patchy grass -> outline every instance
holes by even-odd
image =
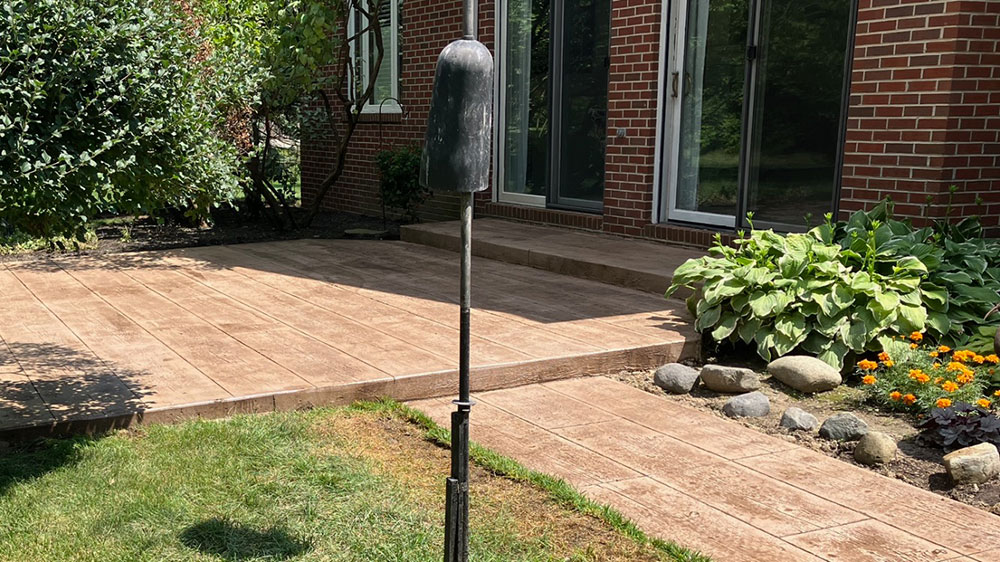
[[[172,426],[151,426],[102,438],[49,441],[0,456],[0,561],[282,561],[437,561],[442,557],[444,477],[448,470],[448,451],[431,440],[446,441],[447,434],[418,412],[388,401],[345,408],[239,417],[220,421],[194,421]],[[706,560],[673,545],[651,540],[617,513],[588,501],[561,481],[526,470],[517,463],[476,446],[471,501],[473,561],[603,561]]]
[[[95,232],[92,228],[87,230],[84,241],[63,237],[57,237],[50,239],[34,237],[18,231],[8,234],[4,234],[0,230],[0,256],[13,256],[47,250],[72,251],[95,249],[98,245],[98,240]]]

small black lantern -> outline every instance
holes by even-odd
[[[447,45],[438,58],[420,170],[420,184],[437,191],[459,192],[461,197],[459,392],[451,418],[451,473],[446,485],[445,562],[464,562],[468,561],[469,455],[469,425],[471,408],[470,383],[471,236],[474,194],[488,187],[492,118],[493,59],[488,49],[475,38],[477,8],[474,0],[464,0],[464,37]]]

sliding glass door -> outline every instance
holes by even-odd
[[[791,230],[821,221],[823,214],[833,210],[841,150],[849,40],[854,8],[852,0],[678,0],[673,18],[674,41],[669,66],[668,101],[671,141],[665,165],[668,190],[666,212],[668,219],[722,226],[743,226],[746,212],[754,212],[755,223]]]
[[[610,0],[507,0],[499,4],[503,9],[501,73],[503,80],[500,93],[500,161],[504,164],[498,172],[499,198],[504,201],[582,210],[601,210],[604,190],[604,158],[606,146],[610,20]]]

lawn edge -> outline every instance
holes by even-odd
[[[613,507],[593,501],[585,496],[564,480],[527,468],[514,459],[496,452],[475,442],[470,442],[470,459],[481,467],[503,477],[516,481],[526,483],[542,490],[558,503],[581,513],[595,517],[613,529],[639,544],[652,546],[660,553],[677,562],[712,562],[709,557],[670,541],[651,537],[639,528],[635,523]],[[451,445],[450,430],[442,427],[422,411],[392,399],[385,398],[377,401],[359,401],[352,404],[351,409],[369,412],[386,412],[398,415],[425,430],[424,438],[436,444],[447,448]]]

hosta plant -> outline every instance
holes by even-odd
[[[839,368],[848,352],[860,353],[878,348],[876,337],[923,331],[927,320],[925,299],[941,300],[947,297],[942,293],[925,293],[920,288],[921,277],[928,271],[920,260],[909,257],[887,259],[877,249],[887,233],[877,220],[847,252],[833,240],[834,226],[828,219],[827,223],[807,233],[780,235],[770,230],[752,230],[748,236],[743,234],[729,247],[717,239],[708,256],[690,260],[676,269],[667,297],[682,287],[694,289],[689,305],[696,317],[696,330],[707,332],[714,341],[739,341],[755,345],[759,355],[767,361],[797,349],[812,354]]]
[[[915,332],[902,340],[882,339],[883,349],[875,359],[864,359],[858,362],[856,371],[870,399],[892,409],[917,413],[939,408],[946,408],[959,403],[969,403],[988,408],[992,406],[1000,361],[996,354],[982,355],[967,349],[956,350],[944,345],[923,345],[923,334]]]

